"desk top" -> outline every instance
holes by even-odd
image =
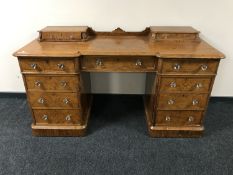
[[[69,27],[49,27],[39,32],[47,31],[48,32],[55,29],[60,32],[59,37],[63,36],[62,31],[75,33],[75,28],[79,32],[83,32],[79,35],[85,34],[85,40],[75,41],[41,41],[37,39],[33,40],[33,41],[14,53],[14,56],[19,57],[78,57],[82,55],[98,55],[133,56],[154,56],[164,58],[195,58],[218,59],[224,58],[225,56],[215,48],[211,46],[199,37],[199,32],[191,27],[150,27],[141,32],[126,32],[119,28],[111,32],[97,32],[87,27],[72,27],[72,30],[69,30]]]

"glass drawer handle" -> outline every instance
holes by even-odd
[[[45,100],[43,98],[39,98],[38,101],[38,103],[43,104],[45,103]]]
[[[202,72],[203,71],[204,71],[208,69],[208,66],[205,64],[201,65]]]
[[[176,70],[180,70],[181,66],[181,65],[176,63],[175,65],[174,63],[173,69]]]
[[[168,99],[168,104],[171,105],[175,103],[175,101],[171,99],[169,101]]]
[[[198,89],[203,87],[202,83],[197,83],[196,86],[197,90]]]
[[[35,63],[33,63],[30,65],[32,69],[37,69],[37,64]]]
[[[171,121],[171,117],[170,116],[166,116],[165,119],[167,122]]]
[[[139,59],[137,59],[136,64],[136,66],[142,66],[142,61]]]
[[[41,86],[41,82],[37,80],[36,82],[35,80],[35,86],[40,87]]]
[[[98,58],[96,60],[96,66],[102,66],[103,64],[102,59]]]
[[[58,68],[62,70],[64,69],[65,65],[63,64],[57,64]]]
[[[188,121],[190,123],[194,121],[194,117],[193,116],[189,116]]]
[[[192,102],[193,105],[196,105],[200,102],[196,99],[194,99]]]
[[[67,86],[67,82],[65,81],[61,81],[60,84],[62,87],[66,87]]]
[[[48,116],[47,115],[43,115],[42,118],[43,120],[47,121],[48,120]]]
[[[170,85],[170,87],[175,88],[176,86],[176,82],[171,82]]]
[[[70,121],[71,119],[71,115],[70,114],[66,116],[65,119],[66,121]]]
[[[70,101],[66,98],[62,101],[66,104],[70,103],[68,102]]]

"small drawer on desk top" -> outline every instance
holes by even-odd
[[[27,74],[25,77],[26,82],[28,90],[34,90],[53,91],[66,91],[77,92],[79,89],[79,77],[77,76],[48,76],[50,75],[45,76],[41,76],[37,75]]]
[[[29,101],[33,109],[34,108],[42,109],[45,108],[66,108],[64,109],[71,108],[78,108],[80,107],[80,103],[79,96],[77,93],[68,93],[62,92],[64,93],[45,92],[33,92],[29,91],[27,95],[28,95]]]
[[[115,72],[113,71],[120,72],[129,72],[133,71],[136,72],[140,72],[155,71],[157,66],[157,62],[156,62],[154,57],[140,57],[135,56],[135,57],[131,56],[133,57],[118,56],[120,57],[113,56],[109,57],[105,56],[84,56],[81,61],[81,66],[82,70],[93,71],[110,71]]]
[[[218,66],[219,61],[217,60],[199,60],[201,59],[195,60],[190,60],[186,59],[182,60],[170,59],[164,59],[162,63],[162,68],[161,73],[164,74],[205,74],[203,75],[210,74],[216,74]]]
[[[210,91],[212,79],[210,78],[191,77],[163,77],[161,78],[160,87],[160,92],[183,92],[200,93],[207,93]]]
[[[207,104],[208,94],[165,94],[161,93],[159,96],[158,103],[158,109],[161,110],[203,110],[205,109]]]
[[[201,125],[202,121],[203,112],[201,111],[157,111],[155,123],[156,123],[156,125],[174,126],[188,126],[197,125]]]
[[[21,69],[22,72],[25,73],[29,72],[34,73],[73,73],[77,72],[79,67],[78,65],[78,61],[74,60],[76,59],[72,59],[66,58],[68,59],[62,58],[20,58],[19,61]]]
[[[65,125],[81,125],[82,123],[82,119],[80,115],[80,110],[43,110],[39,109],[41,110],[33,110],[34,115],[36,124],[38,125],[42,124],[40,125],[58,125],[56,124]]]

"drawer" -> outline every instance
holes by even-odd
[[[155,124],[158,125],[175,126],[185,126],[200,125],[202,124],[202,120],[203,112],[201,111],[157,111]]]
[[[183,92],[202,93],[207,93],[210,91],[211,85],[211,78],[187,77],[162,77],[160,83],[160,92]]]
[[[162,74],[216,74],[218,66],[219,61],[217,60],[186,60],[181,60],[169,59],[165,59],[167,60],[163,60],[162,67],[162,71],[161,69]]]
[[[79,97],[77,93],[66,93],[42,92],[33,92],[29,91],[28,94],[29,101],[33,109],[34,108],[80,108]]]
[[[78,71],[78,61],[77,61],[74,59],[50,58],[22,58],[18,60],[21,68],[21,71],[24,73],[28,72],[37,73],[74,73]]]
[[[58,125],[56,124],[65,125],[81,125],[82,123],[82,119],[80,115],[80,111],[78,110],[45,110],[39,109],[41,110],[33,110],[35,121],[37,125],[42,125],[46,124],[51,125]]]
[[[44,76],[34,75],[30,74],[29,76],[28,73],[25,77],[26,82],[28,90],[36,90],[55,91],[71,91],[75,92],[78,91],[79,87],[79,76]]]
[[[81,62],[81,66],[82,70],[93,71],[108,71],[115,72],[113,71],[120,72],[129,72],[133,71],[136,72],[140,72],[155,71],[157,63],[156,62],[154,57],[125,57],[121,56],[119,57],[111,56],[113,57],[99,56],[84,56]]]
[[[206,106],[208,97],[208,94],[161,94],[159,95],[158,104],[158,109],[163,110],[204,110]]]

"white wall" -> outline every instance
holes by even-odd
[[[143,30],[146,26],[155,25],[191,25],[202,32],[202,37],[218,49],[226,54],[227,58],[221,62],[212,95],[215,96],[233,96],[233,58],[233,0],[197,0],[193,1],[185,0],[16,0],[2,1],[0,8],[0,19],[1,23],[0,32],[0,92],[24,92],[24,88],[17,61],[13,58],[12,53],[39,35],[36,31],[48,25],[87,25],[92,27],[97,30],[112,30],[119,26],[126,30],[132,31]],[[145,76],[141,75],[135,76],[128,81],[124,75],[122,80],[117,74],[112,75],[114,78],[107,81],[107,87],[102,87],[104,80],[109,79],[109,75],[92,75],[92,81],[94,85],[93,91],[98,92],[106,92],[117,93],[129,93],[131,88],[133,93],[139,93],[143,92]],[[113,86],[120,80],[127,84],[123,86]],[[101,81],[98,85],[99,78]],[[129,85],[130,89],[126,87]]]

